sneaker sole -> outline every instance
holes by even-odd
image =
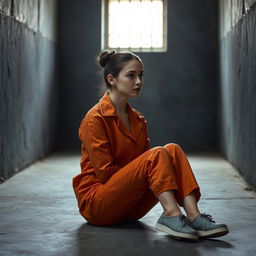
[[[175,231],[165,226],[158,223],[155,225],[155,229],[159,230],[160,231],[164,232],[176,238],[181,238],[189,240],[194,240],[192,241],[198,240],[198,236],[196,235],[186,233],[178,232]]]
[[[207,231],[197,230],[199,237],[206,238],[220,237],[225,235],[230,232],[229,231],[226,227],[223,227],[219,228],[212,230]]]

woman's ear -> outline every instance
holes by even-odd
[[[113,75],[109,74],[106,76],[108,83],[112,86],[116,85],[115,84],[115,77],[114,79]]]

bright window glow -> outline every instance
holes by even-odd
[[[123,48],[127,49],[136,48],[163,48],[164,44],[164,23],[163,0],[109,0],[108,3],[107,23],[108,37],[106,41],[108,42],[105,48]]]

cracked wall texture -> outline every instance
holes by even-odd
[[[54,11],[55,1],[32,0],[20,1],[14,1],[0,0],[0,107],[0,180],[2,181],[8,178],[26,166],[41,158],[56,148],[56,136],[58,101],[58,88],[56,62],[56,44],[52,32],[55,28],[54,17],[49,17]],[[45,29],[43,24],[45,19],[48,19],[47,27],[50,19],[52,28]]]
[[[226,158],[236,167],[250,185],[256,187],[256,160],[255,156],[256,148],[256,59],[256,1],[232,1],[226,6],[227,0],[224,0],[219,3],[220,8],[220,26],[230,28],[225,31],[220,29],[221,33],[220,40],[220,101],[221,105],[220,110],[220,139],[221,149]],[[240,19],[234,19],[238,21],[230,27],[230,22],[235,15],[242,12],[241,7],[244,11],[244,16],[240,15]],[[237,10],[234,14],[232,10]]]

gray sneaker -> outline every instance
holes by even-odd
[[[192,221],[191,222],[191,226],[196,230],[197,230],[199,237],[203,237],[207,238],[214,237],[218,237],[226,235],[229,231],[226,225],[224,224],[215,223],[215,221],[213,220],[211,215],[203,214],[201,214]]]
[[[190,226],[190,222],[189,219],[182,214],[178,216],[171,217],[165,216],[163,213],[159,218],[155,226],[156,229],[164,232],[170,235],[175,238],[181,238],[191,240],[197,240],[198,236],[197,231],[196,231]]]

